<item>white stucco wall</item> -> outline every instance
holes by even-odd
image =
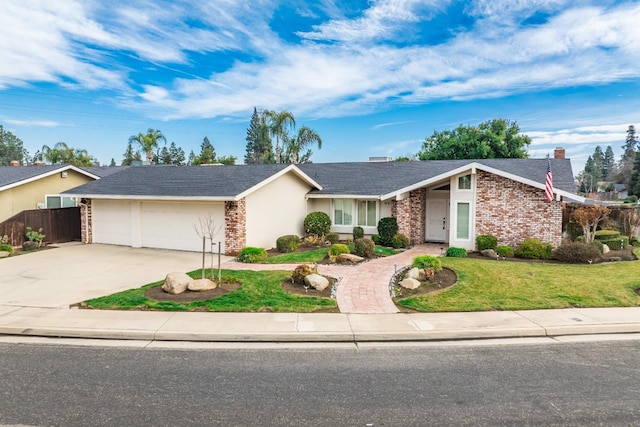
[[[304,236],[303,222],[307,212],[306,194],[310,191],[311,187],[291,172],[280,177],[250,194],[246,198],[246,245],[269,249],[276,246],[276,239],[281,236],[292,234],[300,236]]]

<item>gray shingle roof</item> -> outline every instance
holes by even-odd
[[[299,165],[300,169],[321,185],[324,189],[311,191],[314,194],[344,194],[377,196],[390,193],[412,185],[444,174],[474,162],[530,180],[544,184],[546,179],[547,159],[483,159],[481,160],[447,160],[402,162],[340,163],[316,164],[305,164]],[[554,188],[574,193],[576,190],[570,160],[566,159],[551,159]]]
[[[166,197],[199,197],[232,198],[256,185],[289,166],[285,164],[250,165],[174,166],[132,166],[96,181],[91,182],[67,191],[64,193],[82,195],[111,196]]]
[[[289,166],[285,164],[267,165],[173,166],[134,166],[65,192],[78,195],[160,197],[200,197],[233,198]],[[370,162],[302,164],[296,166],[320,185],[322,190],[313,189],[312,194],[327,195],[347,195],[378,196],[394,192],[417,183],[449,173],[453,170],[476,162],[544,185],[547,169],[547,159],[486,159],[481,160],[426,161],[406,162]],[[555,188],[574,193],[576,189],[569,159],[551,159]]]
[[[14,184],[31,179],[62,169],[69,168],[69,165],[43,165],[41,166],[0,166],[0,188],[9,185]],[[106,170],[110,168],[78,168],[83,170],[89,173],[100,177],[113,171]],[[119,168],[111,168],[112,169],[121,169]]]

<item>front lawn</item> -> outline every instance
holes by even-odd
[[[149,284],[142,287],[121,292],[107,296],[93,299],[84,302],[82,306],[89,308],[102,309],[145,310],[190,311],[243,312],[271,311],[276,312],[310,312],[335,308],[337,302],[328,298],[310,297],[293,295],[283,291],[281,284],[290,278],[291,273],[286,271],[252,271],[222,270],[222,278],[224,282],[239,282],[243,285],[235,290],[213,299],[186,303],[181,303],[169,301],[158,301],[146,298],[145,293],[149,288],[162,284],[162,281]],[[188,274],[192,277],[199,278],[202,270],[197,270]],[[210,277],[210,269],[206,276]]]
[[[438,294],[402,299],[396,302],[402,306],[421,311],[438,312],[509,310],[542,309],[578,307],[603,307],[636,306],[640,305],[640,298],[634,291],[640,287],[640,261],[614,262],[589,265],[499,261],[465,258],[445,258],[441,258],[443,266],[454,270],[458,275],[458,283],[451,288]]]

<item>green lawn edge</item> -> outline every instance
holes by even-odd
[[[172,311],[200,311],[204,310],[216,312],[259,312],[263,311],[282,312],[298,312],[303,313],[337,307],[335,300],[327,298],[299,296],[287,293],[282,290],[281,283],[290,278],[291,272],[281,270],[273,271],[222,270],[223,281],[243,283],[241,287],[224,295],[209,300],[187,303],[181,303],[151,300],[143,296],[148,288],[164,283],[161,281],[155,282],[140,287],[85,301],[81,304],[86,308],[117,310],[149,310]],[[201,269],[188,273],[192,277],[201,278]],[[205,276],[210,278],[210,269]]]
[[[455,271],[458,276],[458,282],[450,288],[439,293],[426,296],[405,298],[396,300],[397,304],[414,310],[426,312],[456,312],[510,310],[554,309],[578,307],[590,308],[601,307],[634,307],[640,305],[640,298],[634,291],[640,287],[640,261],[611,262],[589,265],[500,261],[477,259],[443,257],[442,265]]]

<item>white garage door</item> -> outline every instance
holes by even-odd
[[[99,200],[95,199],[92,202],[92,226],[93,242],[98,243],[132,246],[131,202],[126,201]]]
[[[141,207],[141,242],[143,247],[160,248],[196,251],[202,251],[202,240],[195,231],[195,227],[199,227],[201,219],[206,219],[210,214],[214,221],[216,229],[220,229],[215,240],[223,242],[221,250],[224,252],[224,203],[150,202],[142,202]]]

